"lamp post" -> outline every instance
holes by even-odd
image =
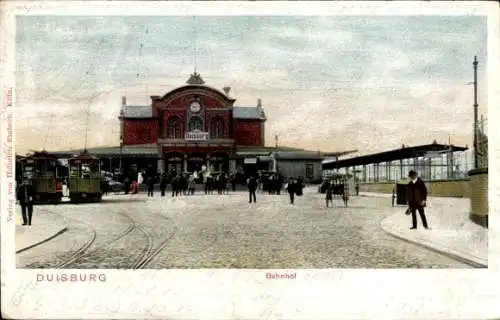
[[[473,63],[474,79],[473,83],[474,87],[474,105],[473,103],[474,111],[474,136],[473,140],[474,152],[474,168],[478,168],[478,143],[477,139],[478,139],[477,135],[478,125],[478,113],[477,92],[477,68],[478,64],[477,57],[475,55]]]

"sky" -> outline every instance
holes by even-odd
[[[227,16],[223,17],[193,16],[134,17],[130,16],[18,16],[16,24],[16,147],[19,154],[31,149],[62,150],[76,148],[119,145],[119,114],[122,96],[126,95],[128,104],[150,105],[150,95],[160,95],[185,84],[195,67],[208,86],[220,89],[229,85],[237,106],[255,106],[260,97],[268,119],[266,123],[266,145],[274,145],[277,134],[279,145],[326,151],[358,150],[360,155],[398,148],[403,144],[412,145],[426,144],[435,141],[463,146],[472,145],[473,87],[470,83],[473,79],[472,62],[476,54],[479,61],[479,97],[480,113],[486,114],[487,27],[485,18],[477,16],[307,16]]]

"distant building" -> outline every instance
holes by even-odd
[[[326,156],[337,156],[344,153],[324,153],[294,148],[265,146],[265,129],[266,115],[260,98],[254,107],[244,107],[235,105],[236,100],[230,96],[230,88],[226,87],[220,90],[207,86],[198,73],[193,73],[184,86],[179,87],[161,96],[151,96],[151,105],[127,105],[126,97],[122,97],[122,105],[120,113],[120,125],[121,145],[116,147],[96,148],[87,151],[102,158],[102,166],[111,170],[121,167],[126,171],[131,167],[133,171],[151,166],[156,172],[175,170],[179,172],[192,172],[206,167],[216,171],[232,172],[237,171],[247,174],[254,174],[259,170],[276,170],[286,176],[303,176],[310,180],[319,179],[321,175],[321,163]],[[62,157],[78,150],[63,152],[54,152]]]

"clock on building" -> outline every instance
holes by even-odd
[[[191,112],[196,113],[200,112],[201,108],[201,107],[200,103],[195,101],[190,104],[190,110]]]

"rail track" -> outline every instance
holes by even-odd
[[[85,258],[91,256],[101,250],[104,250],[114,243],[130,235],[135,230],[141,233],[146,240],[146,243],[137,255],[138,256],[128,267],[128,269],[144,269],[151,261],[155,257],[167,246],[169,242],[175,235],[178,227],[174,226],[174,231],[166,238],[161,242],[157,248],[154,248],[154,243],[152,234],[145,228],[139,224],[127,214],[122,212],[116,212],[116,214],[126,218],[129,222],[128,227],[123,232],[104,244],[90,250],[91,246],[95,243],[98,236],[96,230],[91,226],[91,238],[86,242],[75,252],[71,256],[60,263],[56,264],[53,268],[65,268],[76,267],[78,263]],[[165,219],[171,222],[172,219],[162,216]]]

